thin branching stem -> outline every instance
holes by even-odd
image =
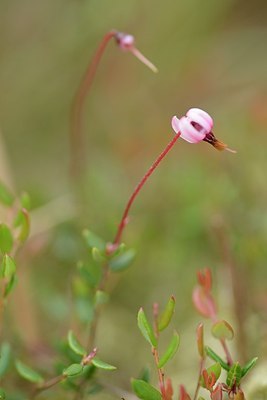
[[[34,399],[35,399],[37,395],[38,395],[42,392],[54,386],[63,381],[67,377],[63,374],[61,374],[46,381],[36,388],[33,393],[31,398]]]

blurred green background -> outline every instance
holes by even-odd
[[[190,390],[194,387],[198,367],[194,341],[196,325],[201,319],[193,309],[191,295],[197,269],[208,266],[213,269],[222,316],[236,326],[238,322],[231,287],[230,273],[234,270],[234,281],[241,292],[243,343],[238,349],[247,357],[261,354],[263,360],[267,350],[266,314],[267,198],[266,179],[267,67],[267,2],[262,0],[203,0],[158,1],[146,0],[109,1],[105,0],[0,0],[0,118],[2,162],[1,178],[18,192],[27,189],[33,200],[33,208],[38,208],[56,199],[60,199],[41,221],[45,225],[62,213],[61,222],[49,236],[47,246],[24,263],[18,290],[27,291],[31,305],[15,294],[7,318],[12,328],[7,329],[18,352],[28,358],[31,341],[44,346],[52,360],[55,340],[65,336],[70,324],[70,281],[84,247],[80,231],[85,227],[111,241],[127,199],[137,182],[174,134],[169,123],[173,115],[182,116],[190,107],[201,107],[214,117],[216,136],[238,151],[236,155],[225,152],[220,153],[207,144],[192,145],[180,140],[140,194],[131,212],[131,221],[124,234],[124,241],[137,249],[137,257],[132,267],[112,282],[113,292],[110,303],[104,310],[99,328],[98,345],[104,358],[118,366],[119,372],[103,377],[114,384],[129,389],[129,377],[137,375],[144,364],[152,364],[149,349],[136,328],[136,312],[142,304],[148,311],[154,301],[165,302],[171,293],[177,297],[175,325],[182,337],[180,353],[167,371],[179,383],[184,382]],[[107,48],[86,103],[84,130],[86,136],[87,168],[83,187],[82,216],[76,200],[69,200],[74,195],[69,176],[70,147],[69,142],[70,110],[74,95],[90,59],[104,34],[112,28],[133,34],[138,48],[160,68],[156,76],[128,53],[122,53],[112,41]],[[112,399],[117,397],[100,393],[99,399]],[[29,307],[33,308],[34,321],[28,319]],[[24,385],[19,379],[16,388]]]

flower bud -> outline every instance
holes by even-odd
[[[135,40],[133,35],[128,34],[121,32],[116,32],[115,37],[115,39],[117,43],[122,50],[128,50],[132,48],[134,44]]]

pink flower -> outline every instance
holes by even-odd
[[[181,138],[185,140],[190,143],[197,143],[201,141],[205,141],[213,145],[216,149],[221,150],[225,149],[232,152],[236,152],[227,147],[225,144],[216,139],[216,138],[212,132],[213,126],[213,120],[211,116],[206,112],[198,108],[192,108],[184,116],[179,119],[175,116],[171,119],[172,127],[176,134],[180,133]]]
[[[119,46],[122,50],[128,50],[134,46],[135,40],[133,35],[127,34],[121,32],[117,32],[115,36],[115,38]]]
[[[114,37],[118,45],[121,49],[125,51],[129,51],[136,57],[144,64],[154,72],[158,72],[158,70],[153,63],[150,62],[135,46],[135,40],[134,36],[131,35],[126,33],[116,31],[114,35]]]

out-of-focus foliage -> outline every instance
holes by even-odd
[[[56,339],[67,336],[68,329],[77,323],[70,318],[72,305],[70,283],[76,271],[75,265],[87,252],[80,233],[85,227],[98,233],[108,241],[112,240],[126,201],[138,180],[172,136],[170,120],[173,115],[180,116],[192,106],[206,109],[215,120],[214,134],[238,151],[236,155],[217,152],[207,144],[191,145],[180,140],[140,195],[131,213],[132,218],[123,238],[128,245],[138,250],[133,266],[120,277],[114,276],[110,284],[113,293],[110,304],[104,309],[98,331],[98,344],[104,357],[119,368],[112,376],[112,384],[130,388],[129,376],[138,376],[138,369],[148,358],[147,350],[135,327],[136,310],[157,300],[163,304],[172,292],[177,300],[176,323],[181,334],[181,349],[172,363],[172,374],[189,388],[192,383],[192,364],[198,353],[188,344],[193,342],[196,316],[190,301],[196,270],[207,265],[213,267],[220,284],[221,303],[225,313],[234,320],[233,303],[229,288],[229,264],[233,264],[242,288],[242,317],[245,328],[246,356],[266,355],[266,280],[267,190],[266,186],[267,64],[267,3],[262,0],[205,0],[155,1],[132,0],[111,2],[107,0],[0,0],[0,109],[1,151],[8,159],[11,172],[1,166],[0,176],[5,183],[12,175],[18,192],[25,188],[31,195],[33,210],[59,196],[74,195],[69,180],[69,132],[70,110],[74,94],[87,65],[103,35],[112,28],[134,34],[138,46],[160,69],[155,76],[128,53],[123,54],[112,42],[103,58],[86,105],[84,128],[86,134],[87,170],[82,192],[82,204],[74,203],[74,209],[48,238],[38,237],[29,255],[21,256],[19,268],[19,282],[8,303],[7,326],[4,333],[20,359],[23,354],[42,369],[50,368]],[[37,214],[41,225],[54,215],[49,208],[46,216]],[[100,393],[99,399],[114,399],[112,395]],[[18,379],[17,388],[24,388],[24,383]],[[62,211],[59,205],[53,212],[58,213]],[[45,248],[39,243],[48,240]],[[15,386],[7,381],[7,388]]]

